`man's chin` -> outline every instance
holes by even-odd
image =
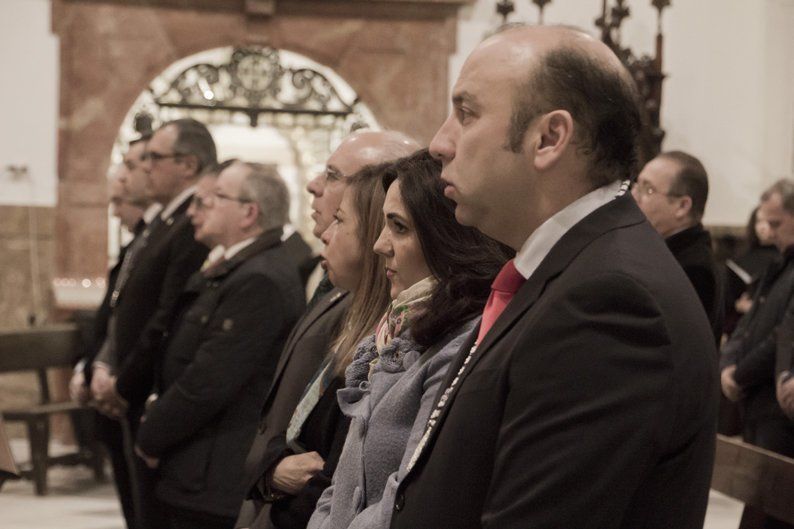
[[[464,226],[472,227],[476,227],[470,211],[468,211],[465,207],[458,203],[455,208],[455,218],[458,223]]]

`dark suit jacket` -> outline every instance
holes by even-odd
[[[331,481],[338,464],[350,424],[350,418],[342,413],[337,400],[337,391],[345,387],[345,377],[340,375],[336,377],[326,389],[304,423],[297,441],[306,452],[316,451],[324,461],[323,469],[312,477],[301,491],[295,495],[288,495],[273,502],[270,511],[270,517],[274,526],[280,529],[305,529],[322,493],[331,485]],[[270,442],[265,460],[274,462],[269,466],[273,467],[277,462],[293,453],[286,443],[286,434],[283,432]],[[260,525],[254,524],[251,529],[260,529]]]
[[[778,405],[775,392],[776,355],[780,338],[779,333],[788,313],[794,313],[794,246],[786,252],[783,260],[773,265],[761,279],[754,296],[752,308],[740,320],[732,336],[722,347],[721,368],[736,364],[735,380],[745,393],[740,405],[744,408],[745,440],[772,449],[763,439],[755,439],[753,434],[758,422],[768,419],[776,419],[780,422],[787,422]],[[785,348],[779,352],[785,355]],[[784,361],[778,358],[777,363]]]
[[[688,279],[630,197],[625,195],[594,211],[561,238],[502,314],[477,349],[440,415],[413,467],[399,486],[391,527],[403,529],[478,528],[510,529],[545,528],[701,529],[704,517],[713,462],[718,394],[715,349],[707,318]],[[471,340],[449,372],[447,387],[472,345]]]
[[[302,281],[305,286],[310,276],[321,257],[313,255],[312,249],[305,241],[297,231],[291,234],[284,242],[285,249],[293,260],[299,272]]]
[[[207,255],[209,249],[194,240],[194,230],[186,213],[190,200],[186,200],[167,220],[161,221],[159,217],[152,222],[146,246],[139,251],[132,269],[114,310],[117,319],[116,340],[119,367],[117,390],[135,409],[143,403],[152,389],[155,366],[162,357],[161,343],[164,331],[168,328],[173,317],[173,308],[189,277],[199,269]]]
[[[350,301],[350,296],[344,291],[335,288],[318,301],[301,319],[293,330],[282,353],[273,381],[261,410],[259,431],[251,447],[245,466],[245,481],[249,499],[243,507],[238,526],[246,526],[256,518],[262,524],[267,520],[267,512],[262,513],[265,488],[263,476],[280,455],[278,451],[266,452],[272,439],[285,432],[297,404],[305,388],[328,352]]]
[[[712,249],[710,233],[700,223],[668,237],[665,241],[668,247],[681,266],[694,287],[710,321],[715,338],[715,343],[719,344],[722,334],[724,314],[723,291],[722,280],[717,268]]]
[[[280,229],[266,233],[231,259],[209,272],[194,274],[178,301],[176,308],[177,318],[170,330],[160,380],[161,396],[146,413],[146,419],[139,428],[137,441],[145,453],[162,458],[156,494],[165,504],[230,517],[236,516],[245,491],[241,476],[246,453],[256,431],[256,421],[264,394],[271,381],[280,352],[289,333],[305,306],[305,296],[298,274],[280,241]]]
[[[92,374],[92,365],[95,359],[106,339],[108,324],[111,313],[110,301],[122,263],[129,245],[121,248],[116,264],[108,271],[107,285],[106,292],[100,305],[90,318],[88,331],[84,338],[85,347],[81,356],[81,360],[84,366],[83,370],[85,377],[86,385],[90,385]]]

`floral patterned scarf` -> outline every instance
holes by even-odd
[[[411,325],[411,320],[416,316],[418,308],[429,299],[437,283],[436,279],[432,276],[428,276],[400,293],[392,302],[388,310],[381,320],[376,329],[376,345],[379,352]]]

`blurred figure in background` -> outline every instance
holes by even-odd
[[[780,254],[770,239],[770,229],[763,212],[757,206],[752,212],[746,228],[745,249],[741,255],[733,259],[726,260],[725,304],[725,311],[726,315],[723,327],[723,333],[729,337],[733,332],[740,318],[750,310],[754,292],[762,275],[772,263],[780,258]]]
[[[671,151],[660,154],[643,167],[632,190],[633,196],[653,227],[662,237],[694,287],[709,319],[718,346],[722,335],[724,312],[722,281],[713,254],[711,236],[701,223],[708,197],[709,186],[707,173],[701,162],[692,155],[679,151]]]

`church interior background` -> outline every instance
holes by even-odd
[[[708,169],[712,188],[703,222],[717,234],[741,233],[760,192],[772,182],[794,172],[794,0],[623,0],[260,0],[3,0],[0,4],[0,100],[4,106],[0,123],[0,330],[65,321],[74,311],[94,307],[102,297],[106,271],[126,235],[107,212],[106,179],[121,158],[121,148],[142,129],[176,117],[192,116],[208,123],[218,142],[220,159],[235,157],[276,165],[288,184],[292,198],[291,221],[298,230],[309,236],[309,198],[303,188],[344,135],[358,126],[404,130],[426,144],[447,115],[449,87],[471,49],[503,21],[575,25],[603,37],[605,20],[597,21],[606,4],[629,7],[629,16],[609,35],[638,59],[645,57],[663,75],[657,115],[665,150],[680,149],[697,155]],[[35,379],[23,375],[0,375],[0,409],[36,399]],[[54,398],[64,398],[68,374],[52,372]],[[54,436],[58,442],[71,443],[69,429],[55,422]],[[13,495],[31,496],[29,483],[14,484]],[[6,492],[0,495],[0,526],[10,499]],[[22,427],[7,426],[12,438],[25,438]]]

